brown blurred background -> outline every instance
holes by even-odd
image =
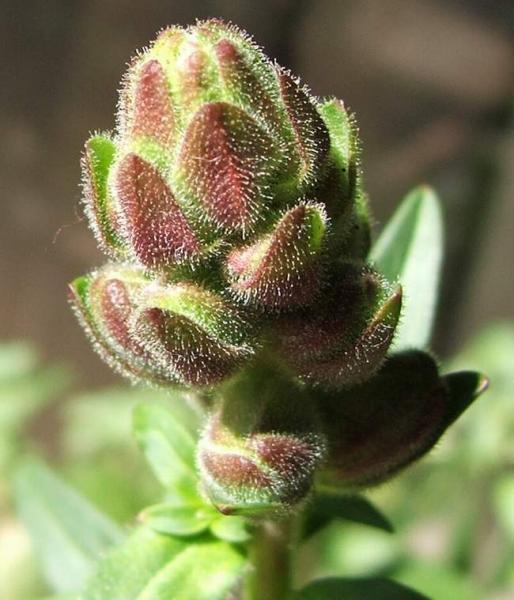
[[[89,0],[0,0],[0,38],[3,43],[0,85],[0,189],[3,209],[0,224],[0,339],[27,338],[35,341],[48,358],[68,361],[81,374],[84,387],[110,382],[114,377],[93,353],[66,305],[66,282],[103,261],[80,214],[79,159],[84,140],[91,130],[112,128],[119,80],[132,53],[153,38],[156,31],[171,23],[186,24],[207,16],[221,16],[247,29],[271,56],[301,76],[316,95],[338,94],[357,113],[363,142],[365,178],[379,228],[404,193],[421,180],[433,184],[441,194],[447,219],[447,261],[441,312],[434,347],[444,356],[461,345],[480,325],[493,319],[513,316],[514,263],[514,137],[510,125],[512,104],[514,5],[510,0],[357,0],[267,0],[253,1]]]

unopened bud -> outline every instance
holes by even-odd
[[[290,210],[283,216],[270,234],[264,236],[251,245],[233,250],[227,260],[227,269],[232,289],[239,298],[264,307],[275,308],[304,306],[313,300],[320,288],[321,272],[320,256],[322,252],[326,229],[326,219],[322,206],[316,205],[302,204]]]
[[[278,350],[301,379],[326,388],[339,388],[351,386],[371,376],[381,365],[393,338],[401,307],[401,289],[392,290],[377,274],[368,268],[348,264],[337,276],[337,281],[314,308],[303,313],[283,316],[278,328]]]
[[[311,487],[315,470],[324,456],[325,441],[316,416],[313,411],[312,401],[302,393],[301,389],[270,377],[268,372],[268,380],[253,385],[247,380],[233,384],[223,392],[219,406],[210,417],[199,444],[198,461],[203,488],[215,506],[223,513],[258,515],[264,513],[286,511],[305,497]]]
[[[142,342],[135,337],[130,327],[137,310],[137,300],[143,288],[148,282],[141,271],[127,267],[107,266],[86,276],[80,277],[70,284],[70,301],[76,315],[93,343],[93,347],[108,364],[121,374],[135,381],[142,379],[157,383],[170,383],[176,381],[173,373],[154,361]]]
[[[186,216],[163,177],[155,167],[137,155],[132,153],[124,157],[117,167],[116,185],[120,206],[124,216],[127,241],[135,257],[143,266],[157,268],[167,268],[184,262],[197,260],[201,252],[201,245]]]
[[[443,378],[439,377],[436,364],[430,356],[419,351],[411,351],[391,357],[379,373],[365,383],[350,390],[319,396],[319,405],[329,442],[329,456],[324,470],[320,475],[321,481],[332,486],[349,489],[369,486],[386,480],[430,450],[455,418],[485,387],[471,374],[456,374]]]
[[[258,221],[262,218],[261,209],[266,202],[270,192],[269,184],[280,163],[273,141],[251,116],[238,107],[222,102],[205,104],[194,116],[185,133],[179,160],[179,173],[185,193],[205,211],[206,218],[223,230],[244,232],[252,231]]]
[[[252,352],[252,347],[244,340],[248,329],[235,310],[226,305],[217,295],[194,285],[162,285],[151,281],[140,271],[126,267],[108,267],[79,279],[70,286],[72,305],[101,356],[123,374],[135,379],[147,379],[154,382],[207,385],[218,382],[232,373]]]
[[[235,309],[231,307],[217,295],[192,284],[151,285],[147,287],[140,297],[138,317],[134,324],[135,335],[142,340],[152,357],[161,364],[165,364],[173,372],[180,383],[191,385],[210,385],[219,382],[234,372],[252,353],[252,347],[246,342],[247,326]]]

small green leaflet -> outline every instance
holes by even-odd
[[[164,503],[148,507],[139,515],[138,520],[157,532],[178,537],[190,537],[205,532],[208,528],[216,538],[233,543],[244,543],[251,538],[248,530],[249,524],[244,517],[232,515],[228,516],[220,514],[212,505],[200,500],[197,504],[182,504]]]
[[[56,592],[67,593],[79,591],[92,572],[99,557],[107,548],[121,541],[124,535],[120,528],[54,474],[49,468],[34,460],[26,460],[16,471],[14,479],[14,492],[17,509],[20,517],[31,537],[35,551],[41,562],[45,576]]]
[[[369,259],[379,271],[392,283],[400,283],[403,288],[403,309],[397,334],[392,347],[394,351],[416,348],[424,349],[429,343],[436,308],[443,251],[443,225],[440,204],[437,196],[433,190],[426,186],[421,186],[411,191],[402,202],[371,249]]]
[[[139,516],[139,520],[158,532],[171,535],[178,537],[187,537],[196,535],[205,531],[216,517],[216,514],[213,508],[200,503],[196,505],[176,505],[163,503],[149,507],[142,512]]]

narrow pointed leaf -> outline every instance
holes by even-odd
[[[388,532],[393,532],[393,527],[389,520],[376,508],[368,500],[361,496],[351,495],[341,495],[320,493],[315,496],[313,501],[306,509],[303,531],[304,538],[309,537],[327,525],[335,519],[340,519],[362,524],[381,529]]]
[[[391,580],[383,578],[355,579],[345,578],[331,578],[313,582],[301,591],[294,593],[289,600],[369,600],[373,599],[388,600],[428,600],[427,597],[413,590]]]
[[[405,297],[401,320],[393,346],[395,351],[411,348],[425,348],[429,342],[436,307],[442,256],[443,240],[443,229],[441,211],[438,198],[433,190],[424,186],[415,189],[405,198],[375,243],[370,254],[370,259],[381,273],[392,282],[400,282],[404,288]]]
[[[195,440],[191,433],[171,411],[160,405],[141,404],[135,408],[133,416],[133,424],[135,436],[159,481],[173,493],[190,498],[196,498],[195,451]]]
[[[15,499],[19,515],[30,535],[36,552],[40,559],[46,579],[57,592],[67,593],[78,591],[93,571],[95,563],[106,548],[122,540],[123,534],[121,529],[42,464],[35,461],[27,461],[20,466],[15,476],[14,487]]]

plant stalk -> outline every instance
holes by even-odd
[[[292,534],[294,522],[293,517],[279,521],[266,521],[258,526],[250,552],[250,559],[252,570],[247,577],[245,589],[244,600],[285,600],[288,596],[291,589],[292,579],[291,554],[292,548]]]

